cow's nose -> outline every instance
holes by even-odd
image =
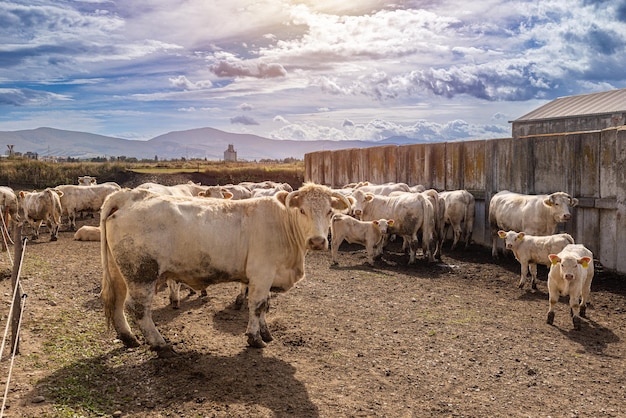
[[[309,249],[314,250],[322,250],[326,249],[327,244],[327,240],[325,237],[319,236],[317,237],[313,237],[308,240],[308,245]]]
[[[563,218],[564,221],[569,221],[571,218],[571,214],[564,214],[562,218]]]
[[[506,247],[507,249],[511,249],[512,247],[512,245],[511,244],[507,244]]]
[[[573,274],[565,274],[565,279],[569,281],[571,281],[573,278],[574,277]]]
[[[362,213],[362,211],[357,209],[357,210],[354,211],[354,213],[356,216],[360,216]]]

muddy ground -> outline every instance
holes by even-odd
[[[98,242],[73,242],[72,232],[61,232],[57,243],[43,235],[39,242],[27,242],[22,278],[23,288],[27,295],[20,337],[20,353],[14,361],[4,417],[122,416],[127,417],[619,417],[626,415],[626,280],[598,267],[592,288],[591,305],[581,331],[574,331],[564,298],[557,308],[554,326],[546,325],[547,298],[546,269],[540,267],[538,290],[518,289],[519,265],[511,256],[494,263],[487,248],[474,245],[467,250],[445,251],[442,262],[430,265],[420,258],[416,265],[406,266],[408,258],[395,242],[373,268],[366,265],[363,247],[342,244],[339,266],[330,266],[330,251],[307,254],[306,279],[288,292],[273,296],[268,322],[275,339],[263,350],[246,348],[247,310],[232,307],[239,285],[234,283],[210,287],[208,297],[186,296],[179,310],[171,309],[166,291],[158,294],[153,315],[158,328],[179,354],[173,359],[160,359],[145,347],[128,350],[107,330],[98,296],[101,276]],[[6,325],[11,292],[9,278],[0,281],[3,298],[2,326]],[[0,364],[5,377],[10,367],[10,359],[5,353]],[[10,270],[7,253],[1,253],[0,267]],[[97,219],[78,222],[96,225]]]

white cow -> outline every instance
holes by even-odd
[[[594,274],[593,253],[581,244],[570,244],[557,254],[550,254],[549,257],[552,263],[548,276],[549,304],[549,308],[547,318],[547,323],[552,325],[554,320],[554,307],[558,302],[560,295],[569,295],[570,315],[571,313],[574,329],[581,330],[581,317],[586,317],[586,309],[591,290],[591,284]]]
[[[550,267],[551,261],[548,255],[558,253],[569,244],[574,244],[574,239],[567,233],[544,236],[537,236],[529,235],[524,232],[508,231],[499,230],[497,235],[505,241],[505,248],[513,251],[515,257],[521,265],[521,275],[518,287],[523,289],[529,270],[531,275],[531,289],[537,289],[537,264],[542,264]]]
[[[101,241],[100,234],[100,230],[98,226],[94,226],[84,225],[78,229],[74,235],[73,239],[79,241]]]
[[[0,208],[2,215],[2,221],[5,223],[2,226],[2,231],[3,237],[1,245],[2,252],[3,251],[7,250],[7,243],[12,243],[12,241],[9,232],[12,228],[13,222],[16,221],[18,206],[17,196],[12,188],[5,186],[0,186]]]
[[[62,210],[63,215],[68,217],[69,221],[69,230],[76,231],[76,215],[81,212],[98,212],[106,197],[110,194],[121,189],[117,183],[111,182],[106,183],[98,184],[86,187],[77,185],[60,185],[55,188],[62,192],[61,201]]]
[[[203,186],[200,184],[189,181],[186,183],[168,186],[157,183],[147,182],[135,187],[137,189],[144,189],[165,195],[189,197],[198,196],[200,192],[207,190],[208,186]]]
[[[256,189],[276,189],[289,192],[293,191],[293,188],[287,183],[280,183],[267,180],[269,181],[255,182],[248,182],[250,181],[242,182],[238,183],[252,191]]]
[[[418,234],[421,230],[423,242],[428,243],[432,242],[433,231],[435,226],[434,209],[431,203],[423,194],[403,193],[397,196],[383,196],[366,193],[358,189],[353,192],[351,201],[354,215],[361,220],[368,221],[379,219],[394,219],[394,226],[390,232],[403,237],[409,248],[409,264],[413,264],[416,259],[416,253],[418,246]],[[434,262],[434,257],[429,245],[424,251],[430,262]]]
[[[238,200],[250,198],[252,197],[252,193],[250,189],[242,185],[238,184],[236,185],[232,184],[229,184],[221,186],[223,190],[230,192],[233,200]]]
[[[388,196],[393,192],[410,192],[411,190],[406,183],[398,183],[392,182],[384,184],[377,185],[366,182],[358,184],[355,188],[364,192],[368,192],[379,195]]]
[[[84,176],[79,176],[78,179],[78,185],[85,186],[91,186],[97,184],[97,182],[96,178],[91,176],[86,175]]]
[[[567,222],[572,218],[569,208],[578,205],[578,200],[563,192],[556,192],[549,195],[527,195],[515,193],[508,191],[502,191],[495,194],[491,199],[489,207],[489,220],[492,238],[492,257],[498,258],[497,242],[498,243],[498,230],[505,230],[523,231],[530,235],[550,235],[555,233],[558,223]]]
[[[18,204],[18,214],[19,220],[22,224],[26,222],[30,224],[34,231],[31,239],[35,240],[39,238],[39,230],[43,222],[45,222],[50,232],[51,237],[50,241],[56,241],[58,237],[58,232],[61,221],[61,205],[60,198],[64,193],[54,188],[47,188],[40,192],[34,192],[20,191],[17,196]]]
[[[445,223],[444,232],[444,238],[451,226],[453,232],[453,241],[451,249],[455,249],[459,241],[463,238],[465,242],[465,249],[470,245],[473,231],[473,227],[475,216],[475,199],[473,195],[466,190],[455,190],[451,191],[443,191],[438,194],[445,201],[445,212],[444,219]]]
[[[366,247],[367,255],[367,261],[370,265],[374,265],[374,258],[382,254],[384,238],[388,232],[388,227],[392,227],[394,223],[394,219],[381,219],[370,221],[361,221],[347,215],[341,214],[335,214],[332,219],[331,226],[331,234],[332,240],[331,245],[332,263],[337,264],[338,249],[344,240],[349,243],[362,245]]]
[[[272,339],[265,316],[269,306],[270,290],[285,291],[293,287],[305,274],[305,256],[308,250],[324,250],[328,248],[328,232],[334,208],[342,209],[350,205],[344,197],[333,193],[325,186],[305,184],[298,191],[281,193],[275,197],[240,200],[210,200],[195,198],[180,198],[153,193],[144,189],[121,190],[108,197],[102,208],[100,227],[102,232],[101,257],[103,265],[102,296],[106,318],[115,328],[120,339],[128,348],[140,345],[129,326],[124,313],[125,305],[134,314],[147,343],[163,357],[173,352],[154,325],[151,306],[156,287],[169,279],[181,281],[195,289],[201,290],[211,284],[233,281],[247,283],[249,288],[249,319],[246,334],[251,347],[263,347]]]

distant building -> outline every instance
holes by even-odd
[[[236,162],[237,160],[237,153],[234,148],[234,144],[229,144],[227,149],[224,153],[224,161],[229,161]]]
[[[38,153],[33,152],[29,151],[24,154],[24,156],[25,158],[34,160],[38,160],[39,158]]]

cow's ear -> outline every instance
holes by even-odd
[[[523,240],[524,236],[525,238],[525,233],[523,232],[519,232],[517,236],[518,239]]]
[[[365,194],[365,199],[366,201],[370,201],[374,198],[374,194],[369,192]]]
[[[379,221],[377,220],[372,221],[373,224],[377,226],[378,224],[379,226]]]
[[[561,261],[557,254],[551,254],[548,256],[550,260],[552,265],[556,265],[557,264]]]
[[[348,196],[346,197],[350,204],[353,205],[356,203],[356,199],[352,196]]]
[[[499,230],[498,232],[498,236],[503,239],[506,238],[506,232],[503,230]]]
[[[282,204],[286,206],[286,197],[288,196],[289,192],[285,191],[281,191],[275,194],[275,198],[281,202]]]
[[[579,202],[580,201],[576,198],[570,198],[570,206],[573,207],[577,206]]]
[[[227,191],[223,191],[222,193],[224,197],[224,199],[232,199],[233,195],[231,192]]]
[[[389,227],[393,226],[394,222],[394,220],[393,219],[389,219],[387,222]]]
[[[547,198],[543,201],[546,206],[553,206],[554,201],[553,200],[551,196]]]
[[[589,257],[582,257],[582,258],[578,260],[578,263],[582,265],[583,268],[588,268],[590,261],[591,263],[591,258]]]

